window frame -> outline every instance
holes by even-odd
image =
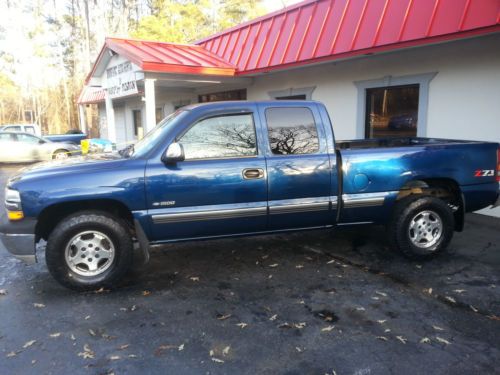
[[[418,96],[420,99],[420,88],[421,90],[420,84],[416,84],[395,85],[379,87],[367,88],[365,90],[365,109],[364,132],[364,139],[376,139],[393,138],[391,137],[399,138],[403,137],[404,138],[409,136],[401,136],[401,135],[386,137],[367,137],[370,133],[370,129],[369,118],[370,115],[368,111],[369,107],[369,97],[368,97],[370,90],[385,89],[393,89],[391,90],[402,88],[408,88],[412,87],[417,88],[419,93]],[[419,124],[417,122],[417,126],[415,129],[415,135],[417,137]],[[417,102],[417,114],[420,108],[420,104],[421,103]]]
[[[427,127],[428,106],[430,83],[434,77],[439,73],[437,72],[430,72],[421,74],[402,76],[387,76],[377,79],[358,81],[353,82],[358,91],[357,98],[356,133],[356,138],[361,139],[365,139],[365,123],[367,106],[366,101],[367,89],[383,87],[403,86],[419,84],[419,92],[418,103],[419,101],[418,114],[417,137],[424,137],[428,134]]]
[[[266,138],[267,148],[268,155],[275,157],[296,157],[312,155],[319,155],[323,153],[323,148],[321,135],[323,135],[322,130],[320,128],[313,109],[307,106],[294,106],[268,106],[263,109],[263,113],[265,124],[265,129],[264,133]],[[266,113],[268,109],[287,109],[292,107],[293,109],[300,108],[306,109],[310,112],[313,119],[316,130],[316,134],[318,141],[317,145],[318,145],[316,152],[312,153],[288,154],[274,154],[271,147],[271,143],[269,137],[269,125]]]
[[[255,118],[255,114],[251,111],[245,112],[235,112],[221,113],[209,115],[202,117],[198,119],[192,123],[185,129],[175,136],[174,141],[182,145],[181,139],[188,131],[201,122],[213,118],[246,115],[251,115],[252,122],[255,138],[255,148],[256,150],[254,155],[248,155],[232,156],[222,157],[200,158],[186,159],[182,162],[192,162],[220,160],[242,159],[253,158],[257,158],[260,152],[258,142],[258,136]]]

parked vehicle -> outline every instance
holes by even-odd
[[[0,132],[23,132],[36,135],[41,137],[41,131],[40,127],[36,124],[5,124],[7,125],[0,126]]]
[[[70,131],[65,134],[47,135],[43,137],[53,142],[57,142],[70,143],[74,144],[79,145],[81,141],[88,138],[89,137],[85,134],[80,132],[81,133],[75,133],[74,131]]]
[[[16,132],[0,132],[0,163],[19,163],[41,161],[56,159],[65,159],[73,155],[81,154],[81,148],[71,143],[55,143],[32,134]]]
[[[416,113],[412,113],[414,114],[405,114],[396,116],[392,116],[389,120],[388,124],[388,128],[394,130],[409,129],[407,130],[416,129],[417,127],[417,118],[418,118]]]
[[[430,258],[443,251],[451,240],[454,231],[462,231],[465,213],[499,203],[500,155],[498,143],[418,138],[336,141],[326,109],[321,103],[307,101],[242,102],[209,103],[184,107],[162,121],[140,141],[120,153],[104,154],[51,165],[38,165],[24,170],[10,179],[7,185],[5,199],[9,222],[1,228],[3,244],[11,253],[27,261],[35,261],[35,242],[46,239],[46,263],[53,277],[63,285],[78,290],[115,286],[131,266],[134,241],[138,244],[147,260],[152,246],[171,242],[371,223],[387,225],[391,245],[410,258]]]

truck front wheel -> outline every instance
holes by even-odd
[[[59,222],[48,238],[46,250],[46,264],[53,277],[63,286],[79,291],[113,287],[125,274],[129,269],[132,263],[133,247],[131,236],[125,224],[120,220],[104,212],[88,211],[74,214]]]
[[[393,247],[400,251],[406,256],[413,259],[427,259],[436,255],[445,249],[451,240],[454,232],[454,218],[452,210],[443,200],[429,196],[410,196],[403,199],[396,204],[392,219],[388,227],[389,237]]]

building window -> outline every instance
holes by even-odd
[[[239,114],[237,115],[228,115],[213,117],[201,120],[193,126],[181,137],[179,142],[183,145],[186,160],[217,158],[227,158],[251,156],[257,154],[256,137],[252,114]]]
[[[198,101],[201,103],[210,102],[222,101],[239,100],[247,100],[247,94],[246,89],[236,90],[226,91],[214,93],[199,95]]]
[[[319,141],[316,127],[313,115],[309,108],[300,108],[288,107],[286,108],[268,108],[265,113],[268,130],[268,135],[270,146],[272,153],[276,155],[297,154],[307,154],[316,153],[319,148]]]
[[[279,96],[274,99],[281,100],[306,100],[306,95],[304,94],[300,95],[296,95],[280,96]]]
[[[133,110],[132,112],[133,116],[134,134],[137,137],[142,138],[143,133],[142,120],[142,115],[141,110]]]
[[[283,90],[272,91],[268,92],[271,99],[282,100],[312,100],[312,94],[316,87],[291,88]]]
[[[408,136],[416,136],[423,137],[427,136],[427,116],[430,84],[437,72],[403,76],[386,76],[381,78],[354,82],[358,90],[357,105],[356,138],[368,138]]]
[[[415,137],[417,132],[419,97],[419,84],[409,85],[372,88],[366,90],[366,107],[365,130],[365,138],[411,137]]]
[[[155,116],[156,124],[157,124],[162,120],[164,116],[163,115],[163,111],[162,107],[157,107],[155,111]]]

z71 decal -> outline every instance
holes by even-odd
[[[494,174],[494,170],[476,170],[475,173],[475,177],[492,177],[496,174]]]

